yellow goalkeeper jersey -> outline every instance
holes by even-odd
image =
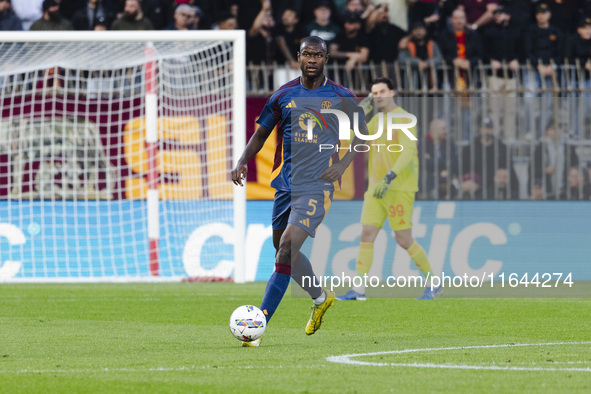
[[[418,188],[419,162],[418,158],[417,141],[412,140],[402,131],[398,129],[393,130],[392,137],[392,141],[387,141],[386,117],[385,113],[383,122],[384,126],[383,132],[379,139],[367,143],[369,144],[383,144],[378,151],[377,147],[372,146],[369,153],[368,174],[368,190],[372,191],[376,183],[385,176],[388,171],[393,170],[398,175],[391,185],[390,190],[394,190],[416,192]],[[375,134],[379,124],[377,115],[375,115],[368,124],[368,129],[371,134]],[[408,164],[401,168],[397,168],[396,163],[403,154],[407,157],[411,155]],[[403,146],[402,152],[389,152],[386,147],[393,144],[398,144]],[[396,107],[391,113],[408,113],[400,107]],[[409,118],[400,118],[394,123],[409,123]],[[417,136],[416,126],[409,129],[413,135]],[[406,161],[403,157],[401,162]]]

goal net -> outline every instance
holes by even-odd
[[[245,127],[244,32],[160,32],[32,32],[0,34],[0,98],[2,106],[0,124],[0,281],[124,281],[198,279],[243,281],[242,262],[244,253],[245,189],[233,187],[228,174],[244,147]]]

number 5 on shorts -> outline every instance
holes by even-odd
[[[306,211],[306,214],[312,216],[315,214],[316,210],[316,208],[317,200],[313,199],[310,199],[308,203],[308,206],[312,207],[312,210],[310,211]]]

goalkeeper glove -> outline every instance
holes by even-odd
[[[375,187],[374,190],[373,196],[378,199],[382,199],[385,195],[386,193],[389,189],[392,182],[396,177],[396,175],[393,171],[389,171],[385,176],[384,178],[379,181],[378,182]]]

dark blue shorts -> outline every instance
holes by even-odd
[[[329,209],[332,202],[333,192],[325,190],[303,192],[295,194],[291,192],[278,190],[275,194],[272,216],[272,226],[273,230],[281,230],[286,228],[288,223],[295,225],[307,231],[311,237],[315,236],[316,229],[321,223]]]

